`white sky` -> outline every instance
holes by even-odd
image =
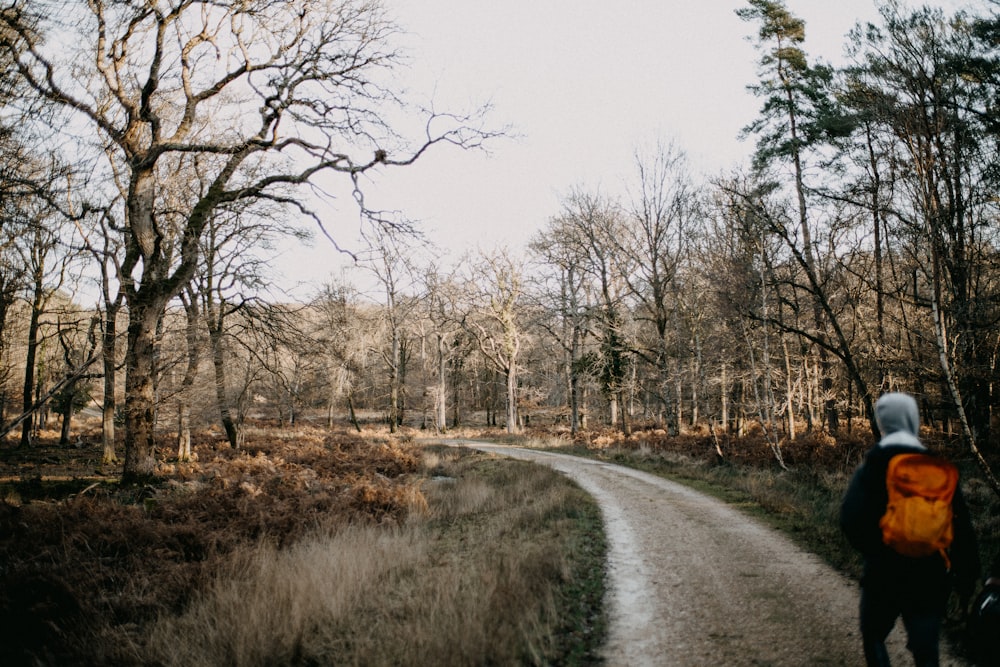
[[[489,100],[495,127],[510,125],[519,138],[495,141],[490,155],[441,146],[410,167],[379,174],[367,195],[380,208],[402,209],[409,219],[418,220],[429,239],[443,248],[440,264],[449,265],[464,249],[502,245],[520,249],[560,209],[560,200],[573,186],[617,195],[633,177],[635,149],[670,140],[689,154],[693,170],[712,175],[745,161],[753,151],[753,140],[738,141],[738,132],[756,116],[760,103],[745,90],[755,80],[758,55],[746,37],[756,33],[756,25],[739,20],[734,11],[747,3],[736,0],[385,0],[386,6],[406,33],[402,43],[412,63],[403,75],[417,99],[431,100],[439,110],[465,111]],[[875,0],[786,0],[787,9],[806,21],[806,52],[813,57],[840,63],[847,33],[858,20],[876,20]],[[313,249],[296,248],[278,262],[287,284],[293,277],[318,285],[344,263],[326,240],[318,236]],[[346,201],[329,228],[348,246],[357,227],[357,214],[350,201]],[[932,0],[930,4],[951,8],[964,4],[956,0]]]

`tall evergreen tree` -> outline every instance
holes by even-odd
[[[749,0],[749,6],[736,11],[743,20],[758,24],[757,47],[761,54],[759,65],[760,82],[748,88],[764,101],[759,118],[744,129],[744,134],[758,137],[753,166],[763,180],[768,180],[767,171],[776,165],[788,165],[791,170],[792,188],[796,199],[798,228],[801,246],[792,250],[799,259],[805,274],[804,283],[812,294],[813,330],[808,337],[818,344],[825,418],[831,433],[838,430],[839,418],[835,400],[822,292],[823,282],[818,267],[804,173],[807,150],[821,140],[839,133],[838,114],[831,113],[832,101],[830,86],[833,70],[827,65],[810,65],[803,47],[805,39],[805,22],[788,11],[782,0]],[[794,242],[794,235],[782,235]]]

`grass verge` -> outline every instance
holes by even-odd
[[[157,479],[143,487],[121,488],[108,478],[91,481],[100,451],[44,445],[28,451],[0,450],[0,665],[117,665],[421,665],[596,664],[606,629],[602,611],[605,550],[599,512],[592,499],[563,477],[546,468],[466,450],[418,447],[407,436],[300,428],[293,431],[259,430],[246,450],[236,451],[211,434],[198,438],[196,462],[161,461]]]
[[[263,546],[241,553],[182,614],[164,616],[153,626],[144,658],[165,665],[485,665],[596,664],[606,625],[601,610],[605,550],[598,511],[590,498],[565,478],[545,468],[521,462],[495,459],[465,450],[434,448],[424,451],[426,512],[397,527],[353,526],[311,536],[284,550]]]

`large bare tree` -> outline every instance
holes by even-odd
[[[586,248],[576,242],[575,223],[571,215],[561,215],[550,218],[545,228],[533,238],[530,247],[541,269],[535,289],[541,311],[550,315],[540,318],[537,324],[560,346],[562,353],[562,372],[566,386],[565,391],[569,412],[568,416],[571,434],[575,436],[579,430],[586,428],[586,412],[583,399],[585,380],[584,356],[586,342],[590,335],[590,318],[594,309],[591,301],[589,275],[587,269],[589,262]]]
[[[592,314],[599,350],[590,360],[590,372],[599,382],[603,393],[607,396],[611,423],[627,434],[630,430],[628,399],[631,391],[630,380],[634,367],[634,339],[629,327],[627,295],[624,276],[634,271],[630,258],[620,252],[619,239],[625,235],[623,215],[618,204],[602,195],[575,190],[565,198],[561,217],[566,237],[564,241],[585,259],[580,267],[594,292]]]
[[[359,306],[359,297],[354,287],[348,284],[329,283],[322,286],[309,311],[316,314],[311,339],[321,353],[321,364],[325,373],[321,376],[326,386],[327,396],[327,428],[333,428],[335,407],[340,398],[346,399],[349,419],[357,431],[361,431],[355,408],[355,391],[362,378],[363,370],[369,366],[367,356],[371,347],[368,337],[375,327],[371,324],[372,317]]]
[[[681,371],[684,355],[680,348],[685,342],[679,331],[684,297],[678,277],[685,251],[686,239],[697,211],[696,191],[689,176],[689,167],[683,151],[673,145],[659,144],[650,154],[636,153],[637,181],[621,226],[622,234],[611,237],[617,249],[614,254],[628,270],[620,272],[628,291],[638,305],[636,318],[649,324],[655,333],[651,342],[637,349],[659,371],[658,388],[668,416],[667,429],[673,434],[679,433],[682,417],[683,375]]]
[[[425,268],[423,278],[423,301],[426,308],[425,316],[429,324],[434,341],[434,384],[431,390],[435,416],[434,422],[437,432],[444,432],[447,428],[448,386],[448,365],[458,360],[455,351],[461,331],[455,315],[458,290],[454,276],[440,274],[436,266]]]
[[[470,126],[474,119],[428,114],[424,133],[411,142],[394,131],[389,119],[402,103],[389,83],[400,56],[391,44],[396,28],[379,2],[363,0],[250,0],[228,3],[205,0],[34,0],[20,12],[0,11],[0,47],[31,95],[61,112],[51,126],[62,143],[76,139],[75,151],[108,160],[103,170],[119,178],[125,194],[119,276],[129,314],[127,335],[124,481],[138,481],[154,473],[155,332],[157,320],[198,268],[199,242],[217,209],[236,204],[249,208],[264,200],[319,219],[303,186],[318,184],[331,172],[348,178],[360,203],[361,175],[384,165],[410,165],[430,146],[443,141],[466,146],[479,144],[486,134]],[[208,186],[194,194],[184,183],[197,173]],[[102,193],[95,187],[88,197],[97,201]]]
[[[413,249],[406,247],[404,239],[397,237],[387,230],[376,228],[370,240],[371,250],[365,264],[375,277],[384,297],[382,320],[383,339],[376,344],[385,365],[388,384],[388,398],[387,415],[390,431],[394,434],[403,422],[405,403],[405,379],[408,351],[408,332],[405,325],[416,305],[414,301],[406,298],[404,286],[412,282],[413,269],[406,254]]]
[[[523,262],[515,257],[510,249],[502,248],[491,252],[482,253],[468,268],[470,272],[466,282],[469,302],[461,318],[462,326],[474,340],[491,369],[503,375],[505,381],[506,431],[511,434],[521,432],[518,408],[520,361],[525,335],[523,306],[524,276]]]

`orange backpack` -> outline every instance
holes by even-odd
[[[959,477],[956,467],[951,463],[936,457],[920,453],[907,453],[894,456],[889,461],[886,478],[888,501],[886,512],[880,520],[883,542],[901,554],[913,557],[923,557],[939,552],[950,569],[950,563],[946,551],[953,539],[953,516],[952,503]]]

